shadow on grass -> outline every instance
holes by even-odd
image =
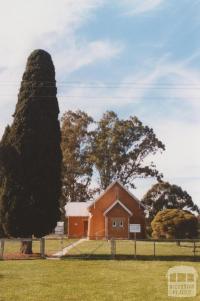
[[[122,260],[126,261],[130,260],[145,261],[200,261],[200,256],[166,256],[162,256],[142,255],[138,255],[135,257],[134,255],[130,255],[122,254],[114,256],[109,255],[91,254],[82,254],[80,255],[67,255],[62,257],[61,260],[77,259],[80,260]]]

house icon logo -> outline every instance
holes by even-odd
[[[190,266],[175,266],[171,268],[168,271],[166,276],[168,280],[168,296],[171,297],[195,297],[197,293],[197,282],[198,274],[195,268]]]

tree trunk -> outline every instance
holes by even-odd
[[[32,254],[32,241],[21,241],[20,253],[21,252],[23,254]]]

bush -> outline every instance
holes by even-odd
[[[160,238],[165,238],[172,239],[170,238],[182,239],[189,238],[187,239],[196,238],[198,235],[198,220],[196,216],[190,212],[186,211],[187,210],[173,209],[167,209],[157,213],[151,224],[153,232],[152,234],[153,238],[159,239]]]

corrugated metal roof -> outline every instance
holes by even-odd
[[[85,202],[73,202],[67,203],[65,207],[66,215],[67,216],[89,216],[89,213],[88,208],[91,204],[91,202],[89,201]]]

